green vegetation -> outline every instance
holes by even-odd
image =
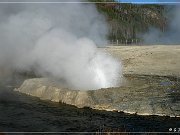
[[[119,40],[121,43],[126,41],[126,43],[139,42],[140,39],[138,39],[138,34],[147,31],[151,26],[158,28],[163,31],[165,30],[166,23],[166,19],[164,15],[165,11],[165,7],[161,5],[140,5],[132,4],[112,3],[96,3],[97,9],[98,7],[99,12],[103,13],[106,17],[109,25],[109,34],[108,36],[110,41],[115,40]],[[104,0],[88,0],[94,2],[92,1],[104,2]],[[108,0],[111,1],[113,0]]]

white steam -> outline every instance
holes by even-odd
[[[106,44],[107,27],[104,17],[98,13],[94,5],[90,4],[66,4],[61,4],[9,4],[4,4],[2,9],[0,8],[0,30],[0,69],[6,69],[26,72],[32,70],[39,75],[65,81],[67,83],[67,87],[75,89],[98,89],[104,87],[113,87],[119,85],[121,74],[121,64],[107,53],[99,50],[96,45],[102,46]]]
[[[167,25],[164,32],[156,28],[151,27],[147,33],[144,33],[139,36],[143,38],[145,44],[169,44],[167,45],[176,44],[180,45],[180,37],[179,39],[180,31],[180,6],[176,5],[172,6],[172,4],[170,7],[166,6],[166,8],[172,8],[169,12],[165,14],[165,15],[167,19]]]

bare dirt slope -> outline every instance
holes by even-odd
[[[122,60],[123,64],[123,73],[126,74],[154,75],[165,76],[180,76],[180,45],[152,45],[150,46],[110,46],[106,48],[105,49],[118,59]]]

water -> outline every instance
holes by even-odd
[[[5,86],[1,86],[0,91],[0,131],[9,132],[21,131],[26,132],[37,132],[41,131],[45,132],[46,131],[50,132],[65,131],[67,132],[72,131],[81,132],[86,131],[90,132],[111,131],[119,131],[124,132],[122,131],[139,132],[168,132],[170,128],[180,128],[180,118],[176,118],[153,116],[142,116],[125,114],[123,113],[94,110],[89,108],[85,108],[79,109],[74,106],[64,104],[60,103],[55,103],[47,101],[43,101],[35,97],[26,96],[26,95],[13,91],[13,88]],[[162,83],[162,85],[167,85],[170,83]]]

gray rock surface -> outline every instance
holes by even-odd
[[[72,90],[58,86],[56,82],[45,78],[39,78],[29,79],[25,80],[23,84],[19,88],[15,90],[29,95],[39,97],[40,99],[53,101],[56,102],[62,102],[68,104],[74,105],[78,107],[89,107],[95,109],[111,111],[122,111],[126,113],[131,113],[131,114],[135,113],[141,115],[156,115],[176,117],[180,117],[180,101],[179,97],[180,93],[179,88],[179,82],[174,82],[167,78],[157,78],[155,79],[149,78],[147,82],[147,77],[141,77],[139,82],[135,78],[129,77],[134,80],[129,84],[127,86],[123,86],[115,88],[110,88],[95,90],[84,91],[76,90]]]

